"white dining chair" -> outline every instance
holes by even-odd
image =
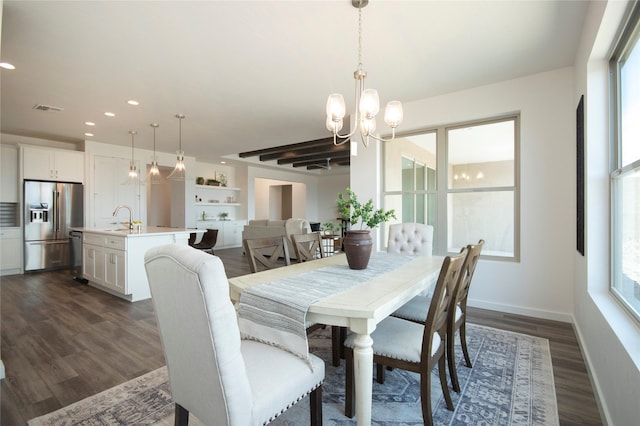
[[[433,244],[433,226],[419,223],[398,223],[389,226],[389,233],[387,247],[387,252],[394,253],[399,253],[413,255],[431,256]]]
[[[175,404],[175,425],[187,425],[190,412],[206,425],[265,425],[308,395],[310,396],[310,416],[312,425],[322,425],[322,384],[325,372],[324,361],[310,353],[308,361],[282,349],[253,340],[241,340],[235,309],[229,297],[229,287],[223,264],[219,258],[202,252],[186,245],[171,244],[153,248],[145,254],[145,264],[169,375],[171,393]]]

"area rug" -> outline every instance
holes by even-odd
[[[432,381],[432,400],[434,423],[440,425],[558,425],[557,406],[548,340],[536,337],[472,324],[467,324],[467,343],[473,365],[471,369],[465,367],[460,348],[456,347],[458,376],[461,384],[461,394],[451,391],[455,410],[450,412],[446,408],[436,369]],[[93,425],[97,426],[130,425],[173,425],[174,406],[171,399],[166,366],[130,381],[43,416],[30,420],[29,426]],[[387,372],[385,384],[373,383],[372,424],[388,426],[423,425],[419,391],[419,375],[395,369]],[[311,351],[326,361],[326,378],[323,387],[323,424],[328,425],[354,425],[356,420],[344,417],[344,360],[339,368],[331,365],[331,336],[328,328],[312,333],[309,340]],[[308,398],[307,397],[276,419],[271,425],[293,426],[309,424]],[[202,425],[192,415],[189,425]]]

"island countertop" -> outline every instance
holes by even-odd
[[[72,230],[87,233],[94,233],[115,236],[134,237],[140,237],[157,235],[168,234],[193,233],[204,233],[205,229],[185,228],[155,227],[154,226],[142,227],[139,230],[135,229],[131,231],[127,228],[120,226],[115,226],[112,228],[98,228],[76,227],[70,229]]]

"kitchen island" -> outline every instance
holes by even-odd
[[[187,245],[190,233],[195,232],[203,233],[203,230],[180,228],[152,227],[144,227],[131,231],[126,228],[100,229],[88,228],[72,228],[82,233],[83,246],[82,251],[82,270],[83,278],[87,280],[89,285],[129,301],[133,302],[150,298],[151,296],[144,265],[144,256],[147,250],[156,246],[175,243]]]

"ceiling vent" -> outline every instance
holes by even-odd
[[[59,107],[47,105],[42,104],[38,104],[34,106],[34,109],[42,111],[47,111],[60,112],[64,109]]]

